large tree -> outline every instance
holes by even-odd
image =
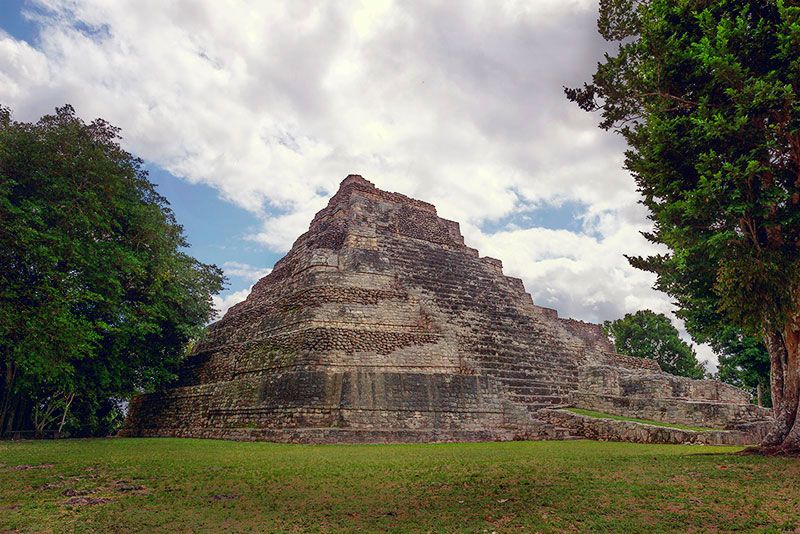
[[[652,359],[658,362],[662,370],[671,374],[693,378],[703,378],[705,373],[692,347],[680,338],[678,330],[673,326],[669,318],[663,314],[658,314],[650,310],[640,310],[633,314],[626,314],[623,318],[612,321],[606,321],[603,325],[604,332],[614,343],[617,352],[629,356]]]
[[[184,252],[187,242],[167,203],[149,180],[141,162],[118,145],[118,130],[100,119],[86,125],[67,105],[33,124],[13,121],[8,110],[0,108],[0,432],[58,430],[70,421],[77,432],[97,431],[118,398],[124,398],[136,390],[152,388],[172,377],[187,342],[196,337],[213,314],[211,296],[223,287],[223,273],[215,266],[202,264]]]
[[[776,426],[762,446],[777,453],[800,449],[800,360],[800,37],[800,8],[797,0],[601,0],[598,27],[603,37],[618,47],[599,64],[591,82],[578,89],[567,89],[567,96],[586,110],[602,112],[601,128],[618,130],[629,144],[625,166],[632,172],[655,226],[648,239],[668,246],[669,253],[646,258],[631,258],[633,265],[657,273],[659,288],[674,296],[691,331],[692,324],[714,323],[701,318],[712,316],[763,339],[771,360],[771,387]]]
[[[720,327],[713,339],[709,340],[712,347],[719,358],[718,373],[718,378],[722,381],[750,391],[759,406],[771,406],[771,397],[769,377],[770,363],[770,357],[761,339],[753,336],[744,335],[740,330],[732,326],[728,325]]]

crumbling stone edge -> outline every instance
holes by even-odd
[[[537,412],[537,417],[550,423],[569,430],[571,434],[582,438],[605,441],[644,443],[747,446],[759,443],[768,429],[768,425],[755,425],[744,426],[740,429],[730,430],[697,431],[657,426],[638,422],[592,417],[574,413],[563,409],[543,409]]]

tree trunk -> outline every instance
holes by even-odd
[[[6,427],[6,433],[12,435],[19,430],[23,430],[20,425],[19,421],[26,421],[29,410],[29,404],[26,399],[19,395],[11,396],[11,399],[9,409],[6,415],[6,419],[5,423]]]
[[[756,389],[757,404],[759,407],[763,407],[763,395],[762,384],[759,382]]]
[[[67,418],[70,407],[75,397],[75,393],[65,394],[65,404],[60,422],[58,428],[56,437],[60,437]]]
[[[15,366],[10,363],[6,363],[1,379],[2,381],[2,387],[0,387],[0,437],[10,430],[10,413],[12,405],[12,399],[15,374]]]
[[[774,331],[765,336],[766,345],[770,355],[771,365],[771,388],[775,426],[762,443],[762,448],[765,452],[779,454],[800,452],[800,420],[798,412],[800,397],[800,332],[794,320],[780,331]]]

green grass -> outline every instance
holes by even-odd
[[[661,422],[657,421],[627,417],[603,413],[596,411],[578,408],[565,408],[571,412],[577,414],[591,417],[634,422],[656,426],[670,428],[703,432],[714,431],[720,430],[713,428]]]
[[[223,532],[260,531],[412,531],[416,532],[615,531],[636,532],[733,530],[788,532],[800,526],[800,461],[735,454],[738,448],[593,442],[589,441],[409,445],[315,446],[172,439],[95,439],[29,442],[0,442],[0,531],[92,531],[105,532],[204,531]],[[84,492],[88,498],[109,499],[100,505],[66,504],[73,494]]]

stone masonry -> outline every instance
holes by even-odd
[[[269,275],[257,282],[248,298],[215,323],[182,368],[178,381],[166,390],[133,398],[124,436],[183,436],[294,442],[412,442],[566,438],[570,432],[540,415],[540,409],[569,404],[624,415],[724,428],[765,420],[766,412],[751,405],[745,392],[718,382],[681,379],[662,373],[654,361],[616,355],[598,325],[558,317],[557,311],[535,305],[520,279],[504,275],[501,262],[465,245],[458,223],[438,217],[434,205],[378,189],[362,177],[351,174]]]

